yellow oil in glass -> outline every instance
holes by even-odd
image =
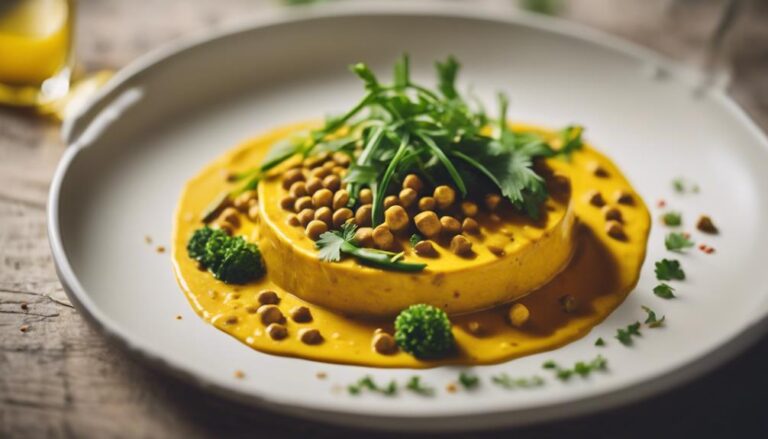
[[[0,103],[14,105],[38,105],[57,99],[67,94],[71,72],[74,0],[0,0]]]

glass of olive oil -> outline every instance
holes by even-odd
[[[49,103],[67,95],[69,90],[73,59],[74,0],[0,0],[0,104],[19,106],[37,106]]]

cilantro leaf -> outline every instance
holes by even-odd
[[[600,347],[605,346],[606,343],[602,337],[600,337],[595,341],[594,345]]]
[[[685,274],[681,267],[681,263],[677,260],[663,259],[655,263],[655,272],[658,280],[685,280]]]
[[[428,386],[422,383],[420,376],[416,375],[410,378],[406,384],[406,389],[407,389],[421,395],[426,396],[432,396],[435,392],[434,388]]]
[[[694,242],[690,240],[688,236],[682,233],[672,232],[667,235],[665,239],[665,245],[668,250],[672,251],[681,252],[689,248],[694,246]]]
[[[501,373],[491,377],[492,383],[509,390],[520,388],[531,388],[540,387],[546,383],[542,377],[535,375],[529,378],[522,377],[520,378],[514,378],[506,373]]]
[[[670,211],[662,214],[662,222],[666,225],[672,227],[682,226],[682,213],[675,211]]]
[[[413,233],[409,239],[409,242],[412,247],[414,247],[420,242],[424,240],[423,236],[417,233]]]
[[[543,368],[555,371],[555,376],[562,381],[568,381],[574,374],[584,378],[588,377],[592,372],[599,371],[603,371],[607,369],[607,360],[601,355],[599,355],[590,361],[578,361],[570,368],[564,368],[551,361],[544,363]]]
[[[471,389],[475,388],[479,385],[480,381],[479,377],[475,375],[462,371],[459,375],[458,382],[466,389]]]
[[[652,328],[656,328],[662,326],[665,320],[665,316],[662,316],[659,320],[656,315],[656,314],[653,310],[646,306],[642,306],[642,308],[648,315],[644,323],[648,325],[648,326]]]
[[[675,297],[673,288],[667,284],[662,283],[654,287],[653,291],[656,296],[666,299],[671,299]]]
[[[619,342],[626,346],[630,346],[633,344],[632,337],[635,336],[642,336],[639,330],[641,325],[639,321],[629,325],[625,328],[618,328],[615,337]]]

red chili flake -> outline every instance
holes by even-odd
[[[705,244],[700,244],[698,248],[703,251],[705,251],[707,247]]]
[[[715,252],[715,250],[713,247],[703,244],[702,243],[699,247],[700,250],[706,254],[711,254]]]
[[[666,201],[663,199],[659,199],[657,203],[657,207],[660,208],[664,208],[666,205]]]

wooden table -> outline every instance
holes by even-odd
[[[63,148],[56,123],[21,112],[0,108],[0,330],[0,437],[227,437],[238,436],[337,437],[357,433],[284,417],[227,402],[150,370],[107,343],[103,337],[91,329],[69,303],[56,276],[46,239],[45,206],[49,181]],[[556,434],[596,437],[666,437],[670,435],[737,436],[768,434],[768,417],[763,412],[768,403],[768,341],[764,341],[721,369],[692,384],[644,402],[600,415],[520,430],[512,434],[521,437],[550,437]],[[248,0],[133,0],[80,0],[78,58],[88,70],[121,67],[139,55],[178,36],[221,26],[232,20],[254,15],[278,3]],[[666,0],[576,0],[567,2],[563,15],[649,46],[687,62],[696,62],[722,2],[714,0],[680,0],[673,6]],[[764,129],[768,127],[768,2],[756,1],[742,17],[732,39],[733,93]],[[512,8],[513,1],[488,1],[489,7]]]

